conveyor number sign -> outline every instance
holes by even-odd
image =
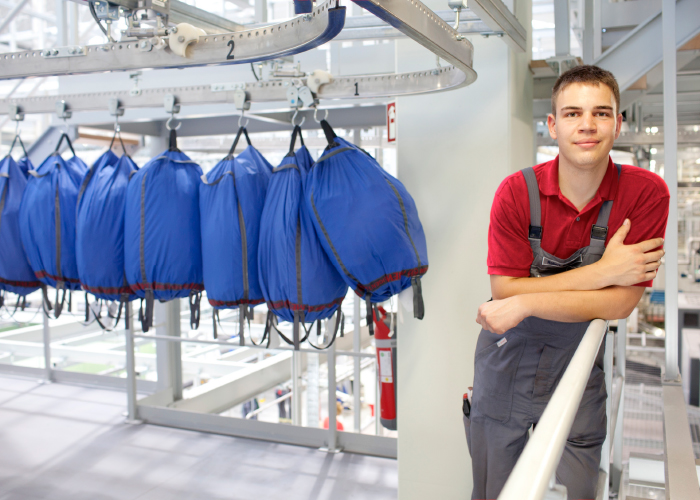
[[[229,41],[227,44],[230,48],[226,58],[228,60],[233,60],[234,58],[233,52],[235,44],[233,40],[229,40]]]
[[[396,142],[396,103],[392,102],[387,105],[387,142]]]

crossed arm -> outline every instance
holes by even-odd
[[[618,319],[627,317],[637,304],[645,288],[633,285],[655,278],[664,251],[660,248],[664,239],[658,238],[631,245],[624,245],[624,240],[630,229],[630,221],[626,220],[610,240],[601,260],[593,264],[551,276],[538,278],[520,278],[504,276],[491,276],[492,301],[480,305],[476,321],[485,329],[501,334],[515,326],[528,316],[535,316],[544,319],[565,322],[587,321],[595,318]]]

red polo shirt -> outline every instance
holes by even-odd
[[[596,221],[603,200],[614,200],[609,220],[606,244],[628,217],[631,222],[631,228],[624,244],[632,244],[658,237],[664,237],[669,210],[669,193],[665,181],[657,174],[635,166],[623,165],[619,179],[615,165],[610,158],[608,169],[594,198],[579,212],[571,202],[561,193],[558,180],[558,158],[534,167],[540,191],[541,217],[543,232],[541,247],[558,258],[567,258],[580,248],[589,245],[591,228]],[[489,274],[516,277],[528,277],[533,255],[528,238],[530,219],[529,199],[526,182],[521,171],[507,177],[498,188],[492,205],[489,228],[487,265]],[[646,281],[637,286],[651,286],[652,281]]]

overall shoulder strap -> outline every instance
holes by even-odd
[[[600,209],[596,223],[592,226],[590,238],[590,246],[599,246],[604,245],[607,235],[609,218],[613,204],[613,200],[604,201]],[[621,174],[621,164],[615,164],[617,170],[618,182]]]
[[[528,235],[528,239],[533,240],[542,240],[541,214],[541,210],[539,194],[539,189],[535,173],[533,167],[528,167],[521,171],[526,181],[528,191],[530,210],[530,222]]]

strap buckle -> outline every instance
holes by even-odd
[[[594,224],[592,227],[591,232],[591,239],[601,240],[605,240],[607,236],[608,228],[602,226],[598,226]]]
[[[534,226],[530,225],[529,228],[528,238],[531,239],[536,239],[541,240],[542,238],[542,227],[540,226]]]

